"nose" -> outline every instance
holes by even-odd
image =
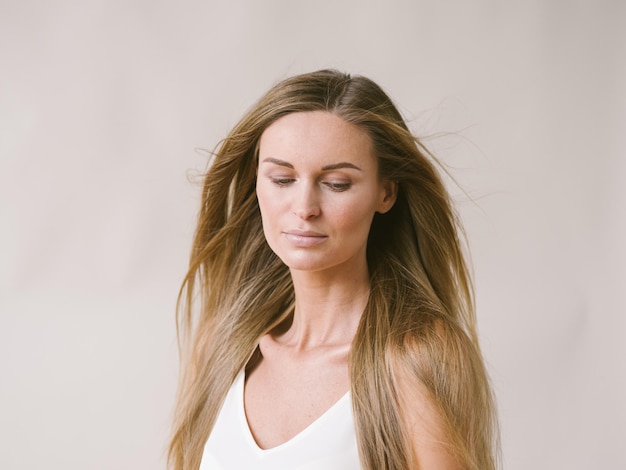
[[[297,194],[293,206],[293,213],[298,217],[304,220],[319,216],[321,210],[319,200],[316,189],[313,185],[303,184]]]

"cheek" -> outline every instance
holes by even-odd
[[[260,196],[258,199],[259,212],[260,212],[262,224],[264,231],[267,229],[269,221],[272,220],[271,214],[267,206],[264,202],[264,201]]]
[[[347,230],[352,230],[361,232],[364,231],[368,232],[376,209],[373,201],[365,201],[362,199],[352,204],[336,207],[335,218],[339,222],[340,226]]]
[[[260,216],[261,214],[262,229],[265,240],[272,250],[275,251],[274,241],[272,236],[273,232],[271,222],[274,218],[263,203],[262,199],[258,197]]]
[[[262,185],[258,185],[256,191],[258,204],[264,232],[267,237],[271,231],[272,225],[276,223],[278,216],[281,211],[280,207],[281,202],[281,198],[278,197]]]
[[[268,211],[268,205],[271,200],[271,196],[268,192],[266,186],[260,182],[257,182],[256,189],[256,193],[258,205],[262,215]]]

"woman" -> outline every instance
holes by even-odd
[[[387,95],[368,78],[324,70],[290,78],[274,86],[248,113],[221,144],[205,178],[200,215],[188,273],[183,283],[180,322],[183,365],[175,427],[169,454],[172,469],[306,468],[311,469],[495,469],[496,440],[494,405],[476,336],[470,279],[458,236],[459,228],[446,191],[428,153],[414,137]]]

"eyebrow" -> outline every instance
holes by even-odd
[[[323,166],[321,170],[326,171],[338,169],[347,168],[355,169],[362,172],[362,169],[355,165],[349,162],[338,162],[340,163],[331,164]],[[288,162],[279,159],[271,158],[267,158],[263,160],[263,163],[272,163],[277,165],[286,167],[292,169],[294,168],[292,164]]]

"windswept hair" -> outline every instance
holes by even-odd
[[[388,213],[375,215],[368,240],[367,257],[370,279],[370,296],[353,341],[349,360],[352,402],[361,464],[367,470],[406,470],[414,465],[410,444],[400,416],[398,382],[399,366],[408,371],[423,385],[442,420],[449,449],[465,469],[486,470],[496,469],[497,429],[493,399],[477,339],[472,286],[459,235],[462,231],[447,192],[437,170],[436,161],[410,131],[389,97],[371,79],[323,70],[289,78],[277,84],[246,114],[219,146],[204,179],[200,214],[187,273],[179,297],[178,320],[182,370],[173,434],[169,449],[169,467],[178,470],[197,470],[209,435],[225,397],[238,372],[245,368],[257,349],[260,338],[293,313],[294,291],[289,270],[268,246],[264,238],[255,188],[259,141],[262,134],[274,121],[293,112],[328,111],[365,131],[372,140],[381,178],[398,182],[397,201]]]

